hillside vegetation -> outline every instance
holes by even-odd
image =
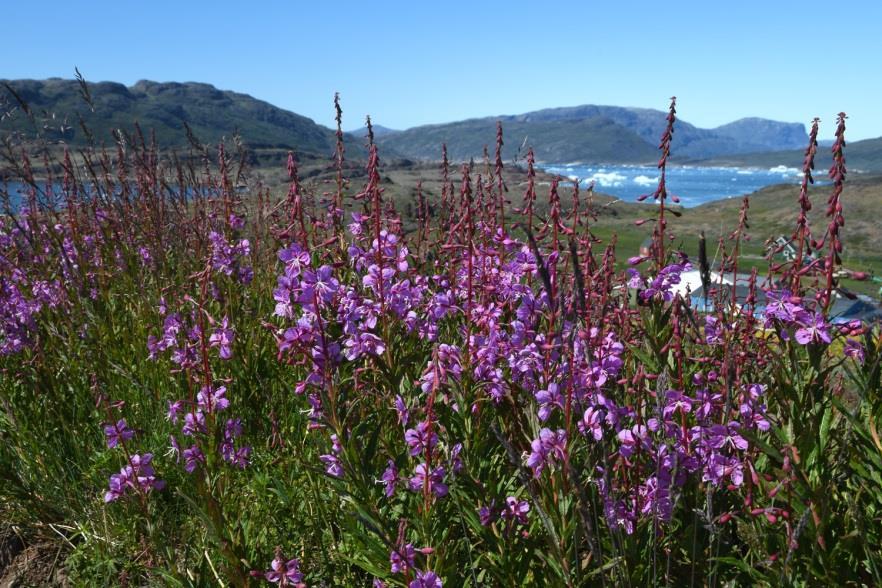
[[[185,122],[200,141],[216,144],[223,138],[231,139],[236,132],[252,148],[277,147],[330,156],[334,150],[334,132],[310,119],[240,93],[220,90],[208,84],[198,83],[160,83],[142,80],[130,87],[111,82],[86,83],[94,111],[84,98],[81,85],[75,80],[51,79],[47,80],[4,80],[5,88],[0,87],[2,110],[10,114],[0,124],[0,136],[17,131],[30,133],[36,130],[41,131],[50,139],[81,147],[90,141],[80,122],[80,117],[99,144],[112,142],[114,129],[131,130],[134,123],[138,123],[145,133],[155,132],[158,143],[164,147],[188,145]],[[34,117],[33,123],[20,105],[19,98],[27,104]],[[359,138],[353,144],[363,143]]]

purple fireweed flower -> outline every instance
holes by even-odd
[[[831,338],[828,329],[828,325],[824,319],[823,315],[818,312],[812,312],[804,311],[797,314],[797,322],[800,326],[795,333],[795,338],[797,342],[803,345],[811,343],[831,343]]]
[[[235,465],[243,469],[248,465],[251,452],[251,448],[246,446],[237,449],[234,442],[242,433],[242,424],[241,419],[236,418],[227,420],[224,427],[224,438],[220,446],[220,451],[223,459],[230,464]]]
[[[696,406],[695,413],[696,417],[701,421],[708,419],[715,409],[721,402],[723,397],[720,393],[714,394],[705,389],[700,389],[695,392],[695,402]]]
[[[665,522],[670,520],[672,516],[673,504],[670,493],[671,479],[670,472],[660,466],[658,475],[651,476],[645,483],[640,485],[637,492],[641,506],[640,510],[641,514],[652,517]]]
[[[859,363],[863,363],[865,360],[865,350],[863,345],[855,339],[847,338],[844,347],[843,352],[845,356],[855,359]]]
[[[643,282],[642,278],[638,270],[632,268],[628,268],[627,271],[628,280],[627,283],[628,287],[634,289],[639,289],[643,287]]]
[[[375,293],[379,293],[379,286],[381,279],[385,290],[389,288],[390,280],[395,276],[395,269],[390,267],[385,267],[381,270],[377,265],[373,264],[368,267],[368,273],[362,278],[362,282],[365,287],[372,289]]]
[[[387,466],[382,475],[379,481],[385,485],[385,494],[387,498],[391,498],[395,493],[398,482],[398,470],[393,460],[390,459]]]
[[[430,451],[437,445],[438,437],[434,430],[429,435],[429,423],[424,421],[417,424],[416,429],[408,429],[405,433],[405,440],[410,448],[409,452],[411,456],[418,456],[428,449]]]
[[[211,245],[211,261],[212,269],[228,276],[237,275],[241,282],[247,284],[253,274],[249,267],[240,266],[240,260],[249,256],[251,252],[250,242],[246,239],[242,239],[234,244],[228,241],[223,234],[213,231],[208,234]]]
[[[245,220],[233,213],[228,214],[228,222],[230,227],[234,230],[240,230],[244,228],[245,224]]]
[[[611,529],[622,529],[627,535],[631,535],[634,531],[635,522],[637,518],[635,513],[627,507],[624,500],[617,499],[613,496],[606,483],[603,476],[603,468],[598,467],[597,470],[599,474],[596,483],[604,503],[604,513],[607,523]]]
[[[708,431],[709,436],[707,440],[708,445],[714,449],[719,450],[728,446],[734,449],[742,451],[746,450],[749,444],[746,439],[738,434],[739,428],[737,423],[732,422],[726,426],[718,424],[711,426]]]
[[[308,394],[308,400],[310,407],[310,409],[307,414],[308,417],[311,422],[317,425],[323,416],[323,409],[320,396],[316,394]]]
[[[765,292],[767,303],[765,309],[765,317],[770,318],[778,319],[785,322],[789,322],[794,320],[795,311],[801,310],[801,308],[795,305],[790,302],[791,294],[786,291],[770,291]]]
[[[679,391],[673,390],[667,390],[665,398],[665,405],[663,409],[663,417],[668,420],[675,412],[688,413],[692,412],[692,406],[695,401]]]
[[[178,400],[174,402],[168,401],[167,419],[172,423],[176,423],[178,419],[178,415],[183,408],[183,401]]]
[[[541,422],[546,421],[555,407],[563,410],[563,397],[559,390],[559,386],[555,383],[552,383],[547,386],[547,389],[536,391],[535,397],[540,406],[538,412],[538,417]]]
[[[153,455],[149,453],[141,455],[137,454],[132,455],[127,465],[117,474],[112,475],[109,482],[109,490],[105,493],[104,500],[108,503],[123,497],[128,489],[139,490],[146,493],[152,490],[160,490],[166,486],[164,481],[156,479],[154,469],[151,464]]]
[[[335,434],[330,434],[330,438],[332,442],[332,453],[336,455],[340,455],[342,453],[343,449],[338,436]]]
[[[761,431],[768,431],[771,426],[765,415],[765,406],[757,403],[749,402],[739,405],[739,412],[741,417],[741,421],[747,426],[751,425]]]
[[[123,468],[119,474],[115,474],[110,477],[109,484],[109,490],[105,493],[104,498],[105,504],[116,500],[122,497],[125,493],[129,481],[128,468]]]
[[[449,463],[452,473],[457,474],[461,472],[464,467],[461,457],[461,453],[463,449],[463,443],[455,443],[450,450]]]
[[[521,524],[527,524],[527,514],[530,510],[530,504],[525,500],[519,500],[513,496],[509,496],[506,500],[506,507],[502,510],[501,515],[503,519],[515,521]]]
[[[226,391],[226,386],[220,386],[212,392],[208,387],[204,387],[197,393],[197,403],[199,408],[207,414],[224,410],[229,407],[229,400],[225,397]]]
[[[373,355],[378,356],[383,354],[385,350],[385,345],[381,339],[375,335],[366,332],[362,332],[357,335],[351,336],[345,340],[343,354],[348,360],[353,361],[364,355]]]
[[[224,437],[229,440],[233,440],[241,436],[243,431],[242,421],[238,418],[233,418],[226,421],[224,429]]]
[[[545,467],[553,465],[556,460],[562,461],[566,455],[567,436],[566,431],[561,429],[556,432],[546,428],[540,430],[539,437],[535,439],[531,442],[531,452],[528,456],[525,464],[533,470],[534,476],[538,478]]]
[[[416,578],[408,584],[408,588],[442,588],[442,581],[433,571],[417,571]]]
[[[344,469],[341,461],[336,455],[330,454],[320,455],[319,458],[326,466],[326,473],[331,476],[337,478],[344,478]]]
[[[705,337],[705,342],[709,345],[717,345],[721,343],[721,337],[722,331],[718,318],[708,315],[705,318],[705,325],[704,329]]]
[[[429,306],[429,315],[430,319],[437,322],[449,313],[457,309],[455,305],[455,298],[450,290],[436,293],[430,301]]]
[[[617,437],[621,444],[619,450],[620,454],[627,459],[636,451],[639,446],[649,450],[648,430],[646,426],[642,425],[635,425],[630,429],[623,429],[618,432]]]
[[[278,287],[273,290],[273,297],[276,302],[276,306],[274,311],[274,315],[288,318],[292,318],[294,314],[294,308],[292,304],[292,297],[299,288],[299,279],[283,275],[277,278]]]
[[[278,584],[280,586],[296,586],[300,585],[303,579],[303,575],[299,569],[299,560],[295,559],[284,561],[280,551],[277,551],[276,557],[272,560],[270,569],[264,573],[264,577],[267,581]]]
[[[210,347],[219,347],[219,354],[222,359],[227,360],[232,357],[232,344],[234,337],[234,331],[229,328],[229,320],[226,315],[222,320],[221,326],[216,329],[214,333],[210,336],[209,341]]]
[[[445,469],[440,466],[432,470],[428,478],[428,482],[429,490],[439,498],[446,496],[448,492],[448,486],[443,482],[445,474]],[[420,463],[415,467],[414,474],[409,481],[409,486],[412,491],[419,492],[423,490],[425,486],[427,478],[426,477],[427,467],[425,463]]]
[[[710,457],[706,468],[703,475],[703,480],[711,482],[716,485],[721,485],[727,476],[735,486],[740,486],[743,482],[743,466],[741,461],[735,457],[727,457],[714,452]]]
[[[602,422],[604,417],[602,410],[590,407],[585,410],[582,420],[581,418],[577,424],[580,433],[586,436],[590,433],[595,441],[600,441],[603,436]]]
[[[393,550],[390,554],[391,573],[395,574],[404,573],[413,568],[415,564],[416,551],[412,544],[409,543],[400,548]]]
[[[243,446],[236,449],[232,443],[233,442],[225,441],[221,446],[221,451],[223,459],[227,462],[241,469],[245,469],[249,465],[252,448],[249,446]]]
[[[195,412],[190,412],[185,414],[184,419],[184,424],[182,428],[182,432],[184,435],[191,436],[197,433],[206,433],[205,419],[205,415],[200,409]]]
[[[689,271],[692,267],[688,261],[683,261],[682,263],[672,264],[662,268],[645,289],[640,291],[639,295],[643,301],[647,302],[653,298],[657,297],[665,302],[669,302],[673,299],[674,293],[674,287],[680,283],[682,272]]]
[[[115,448],[121,441],[123,442],[131,439],[134,435],[134,431],[129,428],[125,419],[121,419],[114,424],[105,425],[104,431],[108,448]]]
[[[278,252],[278,257],[285,265],[286,274],[289,278],[293,278],[299,276],[303,269],[310,267],[310,258],[309,253],[302,248],[298,243],[291,243],[288,247],[283,249]]]
[[[351,235],[357,237],[363,234],[363,228],[361,223],[365,221],[367,217],[366,217],[360,213],[352,213],[353,222],[347,225],[347,229]]]
[[[396,395],[394,402],[396,411],[398,416],[398,421],[400,425],[405,426],[408,424],[409,418],[409,412],[406,403],[401,395]]]
[[[314,271],[309,269],[304,270],[301,281],[302,291],[299,298],[299,302],[307,309],[314,312],[314,305],[316,297],[319,301],[330,304],[340,287],[339,281],[333,276],[333,268],[328,265],[323,265],[319,269]]]
[[[497,518],[497,514],[495,508],[495,500],[488,506],[481,506],[478,510],[479,518],[481,526],[488,526],[494,522]]]
[[[184,468],[186,472],[193,473],[199,465],[205,463],[204,455],[201,450],[197,445],[194,445],[189,448],[183,450],[183,457],[185,464]]]

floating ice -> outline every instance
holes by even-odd
[[[639,175],[634,177],[632,181],[637,184],[641,186],[650,186],[658,182],[658,177],[651,177],[644,175]]]

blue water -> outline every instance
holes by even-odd
[[[29,189],[29,185],[19,182],[11,181],[4,183],[0,182],[0,216],[5,212],[5,196],[8,195],[9,203],[12,212],[17,211],[26,202]],[[49,188],[45,182],[38,182],[39,189],[37,193],[37,201],[42,205],[48,205],[50,198],[56,207],[62,206],[64,201],[64,193],[61,184],[57,183],[52,186],[52,194],[49,193]],[[87,196],[99,196],[98,192],[87,184],[85,188]],[[137,191],[137,186],[133,182],[129,185],[133,193]],[[175,194],[180,192],[173,187],[165,188]],[[193,194],[192,189],[187,189],[187,197]]]
[[[782,166],[768,169],[753,168],[673,166],[667,169],[667,184],[668,194],[678,196],[683,206],[689,207],[716,200],[728,198],[737,198],[769,185],[785,183],[798,184],[803,177],[799,169]],[[596,191],[615,196],[625,201],[636,202],[639,196],[655,191],[659,174],[658,169],[652,166],[632,166],[620,165],[588,166],[576,164],[547,164],[542,166],[545,171],[573,179],[578,178],[584,187],[593,181]],[[13,201],[13,208],[17,208],[26,186],[12,182],[7,186]]]
[[[803,179],[800,170],[783,166],[767,169],[754,168],[674,166],[667,168],[666,183],[668,194],[678,196],[683,206],[690,207],[716,200],[741,197],[769,185],[786,183],[797,184]],[[583,187],[594,181],[596,191],[615,196],[625,201],[636,202],[638,197],[644,194],[651,194],[655,191],[659,175],[658,168],[651,166],[622,166],[618,165],[590,166],[575,164],[549,164],[542,166],[545,171],[573,179],[578,178]]]

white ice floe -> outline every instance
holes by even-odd
[[[610,172],[605,172],[605,170],[601,169],[586,179],[590,181],[594,181],[598,186],[613,187],[617,187],[622,185],[627,179],[624,175],[614,171]]]
[[[801,174],[800,170],[796,168],[783,165],[779,165],[768,169],[769,173],[775,173],[783,175],[797,175]]]
[[[637,184],[641,186],[650,186],[658,182],[658,177],[651,177],[644,175],[639,175],[634,177],[632,181]]]

